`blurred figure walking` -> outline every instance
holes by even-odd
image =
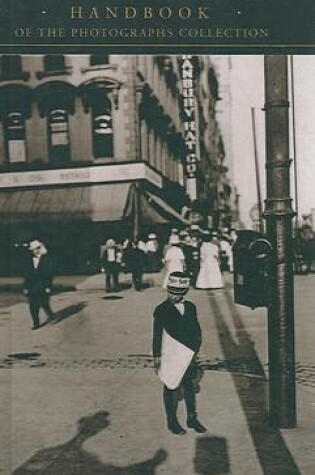
[[[204,236],[204,241],[200,248],[200,270],[197,279],[196,284],[196,288],[201,289],[218,289],[224,287],[224,283],[220,267],[219,257],[220,253],[217,234],[213,233],[211,236],[209,232],[209,234]]]

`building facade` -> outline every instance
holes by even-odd
[[[217,165],[222,152],[222,141],[215,118],[215,95],[209,74],[211,67],[209,57],[194,57],[193,95],[196,106],[195,122],[196,168],[196,195],[190,196],[187,184],[187,125],[183,110],[185,88],[181,72],[184,58],[176,56],[148,56],[100,55],[1,55],[0,60],[0,249],[3,273],[14,267],[14,250],[20,244],[36,237],[44,240],[54,251],[59,260],[60,271],[84,270],[85,264],[97,258],[100,246],[108,236],[118,239],[144,234],[154,229],[161,232],[173,225],[186,226],[193,220],[205,222],[214,212],[219,193],[215,187],[224,182],[224,173]],[[182,211],[193,210],[190,215]]]

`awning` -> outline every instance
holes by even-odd
[[[161,198],[146,190],[145,196],[151,208],[155,209],[160,214],[165,217],[167,222],[170,221],[176,221],[186,225],[191,223],[186,219],[179,213]]]
[[[124,183],[116,183],[67,187],[54,187],[40,189],[8,190],[0,192],[0,224],[41,222],[83,220],[97,222],[109,222],[125,220],[133,221],[136,188],[129,182]],[[157,224],[175,223],[190,224],[182,216],[161,198],[148,191],[140,190],[139,202],[140,224]]]
[[[157,224],[162,224],[174,221],[174,222],[188,225],[191,223],[182,217],[180,213],[179,213],[161,198],[147,191],[142,194],[141,199],[141,210],[144,217],[151,217],[151,220]]]
[[[93,221],[119,221],[127,217],[126,214],[130,191],[131,183],[124,183],[120,184],[110,184],[86,186],[24,190],[0,191],[0,222],[5,223],[42,221],[83,219]]]

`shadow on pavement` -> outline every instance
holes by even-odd
[[[101,298],[104,300],[120,300],[124,298],[123,296],[113,295],[108,295],[104,297]]]
[[[70,317],[75,315],[85,308],[87,304],[86,302],[78,302],[80,303],[70,305],[54,313],[54,316],[51,322],[53,324],[57,324],[66,319]]]
[[[156,467],[164,462],[167,457],[167,453],[161,449],[156,452],[152,458],[145,461],[124,467],[120,467],[110,464],[104,463],[94,456],[85,451],[82,447],[86,440],[96,435],[111,425],[108,419],[109,413],[101,411],[91,416],[81,418],[78,423],[78,432],[74,438],[62,445],[41,450],[13,472],[12,475],[27,475],[34,474],[59,475],[154,475]]]
[[[197,439],[196,446],[196,453],[194,461],[194,466],[196,473],[204,475],[217,475],[230,473],[230,467],[226,439],[221,437],[212,436],[210,437],[205,437]]]
[[[268,417],[268,410],[266,388],[266,380],[263,368],[254,347],[254,344],[246,330],[239,313],[233,302],[229,292],[225,290],[224,294],[235,326],[237,339],[239,343],[236,343],[226,322],[217,300],[219,298],[214,295],[209,295],[210,304],[214,315],[217,331],[222,349],[227,360],[242,360],[244,366],[249,365],[249,374],[253,363],[258,370],[259,377],[249,377],[243,374],[232,373],[233,380],[244,412],[264,475],[301,475],[301,474],[283,438],[279,429],[271,427]]]

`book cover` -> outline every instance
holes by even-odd
[[[0,296],[1,356],[0,473],[19,475],[33,473],[89,475],[98,474],[170,475],[217,474],[314,474],[314,335],[312,290],[315,254],[314,140],[315,8],[311,1],[229,0],[188,1],[74,0],[1,0],[0,5]],[[184,385],[174,392],[173,409],[184,432],[176,435],[167,429],[168,406],[163,385],[155,375],[152,353],[153,310],[170,295],[162,283],[170,271],[184,271],[191,281],[187,298],[195,303],[203,338],[196,370],[189,372]],[[211,269],[221,273],[220,284],[213,284]],[[176,248],[174,260],[165,259],[169,248]],[[187,424],[187,416],[203,425]],[[208,255],[209,241],[216,251]]]

